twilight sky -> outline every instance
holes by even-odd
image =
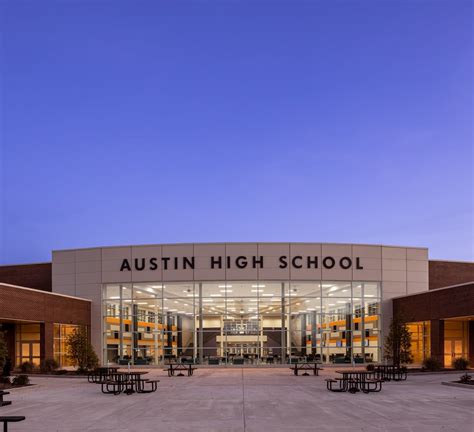
[[[473,260],[473,89],[472,2],[459,0],[389,1],[195,1],[191,2],[86,0],[0,1],[1,58],[0,129],[0,264],[50,261],[52,249],[128,244],[234,241],[292,241],[366,243],[429,247],[431,259]]]

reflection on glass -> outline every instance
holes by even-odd
[[[168,360],[215,364],[282,363],[300,359],[333,363],[379,361],[379,337],[380,291],[379,284],[371,282],[268,282],[216,281],[204,282],[110,284],[104,286],[103,298],[104,334],[104,357],[108,363],[129,364],[160,364]]]

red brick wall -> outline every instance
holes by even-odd
[[[429,289],[435,289],[474,281],[474,263],[466,262],[435,261],[434,261],[429,261]]]
[[[12,265],[4,266],[0,266],[0,283],[3,283],[15,285],[51,292],[52,290],[52,263],[42,263],[40,264]]]
[[[26,320],[42,322],[74,324],[90,326],[91,303],[88,301],[44,293],[40,291],[36,291],[10,287],[0,284],[0,320]]]

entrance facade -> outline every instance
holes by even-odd
[[[380,341],[380,284],[376,282],[321,282],[229,281],[195,282],[159,283],[108,284],[103,287],[104,333],[104,357],[109,363],[158,364],[170,359],[186,359],[197,363],[242,364],[286,363],[292,358],[312,359],[324,362],[374,362],[380,359],[381,346]]]

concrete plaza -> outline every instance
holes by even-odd
[[[456,380],[458,375],[443,375],[410,376],[406,382],[386,383],[380,393],[366,394],[332,393],[327,391],[324,378],[335,375],[334,369],[326,368],[319,377],[309,376],[294,376],[288,368],[254,369],[221,369],[201,368],[191,377],[169,377],[160,369],[149,370],[147,377],[160,379],[158,391],[150,394],[108,395],[101,393],[100,385],[89,384],[85,378],[55,378],[31,377],[35,386],[12,390],[8,398],[13,401],[13,405],[0,408],[1,415],[26,415],[26,421],[10,425],[9,430],[34,432],[73,431],[168,431],[210,432],[311,431],[390,431],[394,432],[417,431],[439,431],[472,432],[474,428],[474,391],[440,385],[442,381]]]

